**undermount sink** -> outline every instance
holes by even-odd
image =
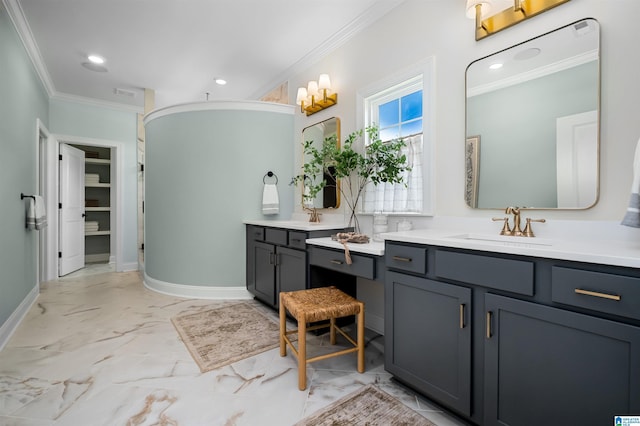
[[[483,234],[465,233],[467,234],[455,235],[447,238],[486,243],[497,245],[503,245],[507,246],[511,245],[516,246],[552,246],[553,242],[552,240],[536,238],[537,237],[529,237],[513,236],[495,235]]]

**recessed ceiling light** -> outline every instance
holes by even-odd
[[[93,63],[89,62],[83,62],[81,65],[87,69],[96,72],[108,72],[108,69],[103,65]]]
[[[102,64],[106,61],[101,56],[95,55],[90,55],[89,54],[88,59],[91,63],[98,64]]]
[[[215,80],[214,80],[216,84],[221,85],[226,85],[227,83],[227,81],[221,78],[215,78]]]
[[[501,63],[495,63],[489,66],[489,68],[493,70],[495,70],[499,69],[503,67],[503,64]]]

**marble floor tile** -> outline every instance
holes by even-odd
[[[309,364],[307,370],[308,388],[304,391],[298,391],[297,362],[292,355],[281,357],[277,348],[206,373],[201,373],[171,323],[170,318],[180,313],[195,312],[234,302],[186,299],[159,294],[144,288],[138,272],[116,273],[110,265],[96,265],[42,285],[39,297],[0,355],[0,426],[150,425],[290,425],[366,384],[374,383],[440,426],[465,425],[425,399],[398,385],[384,369],[384,337],[367,330],[366,373],[357,373],[355,355],[327,359]],[[323,353],[330,349],[326,335],[317,336],[309,334],[308,353]],[[261,310],[277,320],[277,312],[261,305]]]

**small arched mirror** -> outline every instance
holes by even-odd
[[[305,176],[302,188],[302,205],[307,208],[338,208],[340,201],[338,184],[330,175],[324,174],[321,176]],[[328,140],[334,140],[336,144],[340,145],[340,121],[337,117],[333,117],[310,126],[303,129],[302,134],[303,145],[306,142],[312,142],[316,149],[321,150],[324,143]],[[319,180],[324,180],[325,186],[313,200],[306,198],[304,193],[308,193],[307,184],[317,184]],[[307,163],[309,160],[303,152],[303,164]]]
[[[540,209],[586,209],[597,203],[599,186],[599,24],[593,19],[584,19],[473,62],[468,66],[466,74],[466,176],[465,200],[470,207],[495,209],[516,206]]]

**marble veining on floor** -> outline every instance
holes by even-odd
[[[0,355],[0,426],[149,425],[279,425],[290,425],[364,385],[374,383],[440,426],[464,425],[429,402],[394,382],[383,366],[383,337],[369,332],[366,353],[366,373],[356,373],[354,356],[343,356],[310,364],[308,372],[309,382],[306,392],[297,389],[297,365],[293,356],[281,357],[277,348],[207,373],[201,373],[171,323],[170,318],[178,313],[198,311],[230,302],[176,298],[145,289],[137,272],[116,273],[103,266],[90,267],[60,279],[42,284],[39,297]],[[325,338],[312,336],[309,345],[326,345]]]

